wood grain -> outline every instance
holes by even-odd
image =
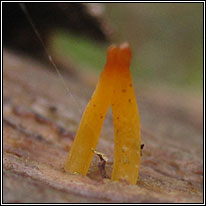
[[[97,150],[104,153],[109,159],[106,165],[106,173],[109,178],[103,179],[98,167],[99,158],[95,155],[87,177],[65,173],[63,166],[75,135],[81,116],[77,107],[84,108],[88,101],[93,90],[87,81],[82,81],[78,77],[74,79],[65,73],[64,77],[76,100],[68,96],[56,74],[31,59],[21,56],[5,50],[3,57],[3,167],[3,203],[34,203],[38,202],[55,203],[63,203],[67,202],[76,203],[102,202],[107,203],[147,203],[201,203],[203,199],[203,186],[202,143],[203,139],[202,132],[202,109],[201,101],[189,97],[187,99],[175,94],[168,95],[160,90],[151,91],[137,88],[137,97],[142,125],[141,133],[144,147],[138,185],[129,185],[125,182],[110,182],[113,160],[113,127],[111,113],[106,119]]]

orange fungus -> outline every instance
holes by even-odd
[[[91,148],[96,148],[103,123],[105,117],[110,105],[112,108],[113,119],[114,127],[114,141],[115,145],[114,154],[114,162],[112,176],[112,180],[125,180],[132,184],[136,184],[138,177],[140,162],[141,141],[140,136],[140,122],[138,110],[130,70],[131,51],[129,44],[125,43],[118,47],[114,45],[109,47],[107,54],[107,62],[102,73],[93,95],[86,108],[70,152],[65,165],[65,171],[72,173],[76,173],[86,175],[92,160],[94,154]]]

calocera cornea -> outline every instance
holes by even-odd
[[[76,173],[86,175],[93,157],[94,153],[92,149],[96,147],[103,123],[105,117],[109,107],[111,104],[111,100],[113,92],[113,83],[115,72],[115,67],[117,55],[118,48],[113,45],[108,49],[107,56],[107,62],[101,75],[98,83],[92,97],[87,106],[83,115],[80,125],[73,143],[67,160],[64,168],[68,172],[72,173]]]
[[[125,43],[118,47],[113,45],[109,48],[107,54],[107,62],[105,66],[93,95],[87,106],[83,116],[65,166],[66,172],[75,173],[86,175],[92,160],[94,154],[92,149],[96,147],[106,113],[111,105],[113,117],[115,142],[114,157],[114,162],[112,176],[111,180],[125,180],[131,184],[136,184],[138,177],[140,162],[141,143],[140,134],[140,122],[137,104],[130,71],[131,51],[129,44]]]
[[[136,101],[134,88],[130,71],[131,51],[129,44],[125,43],[120,46],[117,57],[117,61],[116,80],[114,83],[113,88],[112,109],[114,128],[114,162],[112,176],[112,180],[125,180],[132,184],[136,184],[138,177],[140,162],[141,143],[140,134],[140,122],[138,109]]]

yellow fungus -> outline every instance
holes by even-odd
[[[96,147],[106,113],[111,103],[111,99],[113,92],[113,81],[115,73],[115,69],[114,65],[116,62],[116,56],[118,48],[116,46],[112,46],[108,49],[107,56],[107,62],[101,75],[98,83],[92,97],[87,106],[83,115],[80,125],[73,143],[67,160],[65,165],[65,169],[67,172],[74,173],[76,172],[83,175],[86,175],[93,157],[94,153],[91,149]]]
[[[86,175],[93,157],[106,113],[110,105],[112,108],[113,119],[114,127],[115,145],[114,158],[114,162],[112,176],[112,180],[125,180],[131,184],[136,184],[138,177],[140,161],[141,144],[140,133],[140,123],[138,109],[130,71],[131,51],[128,44],[124,43],[120,47],[112,46],[108,49],[107,56],[107,62],[101,75],[95,91],[85,110],[78,130],[65,165],[65,171],[72,173],[76,173]]]
[[[112,108],[114,128],[114,146],[115,144],[114,153],[114,162],[112,176],[112,180],[121,180],[123,179],[127,181],[131,184],[136,184],[138,177],[140,161],[141,142],[140,137],[140,122],[137,104],[136,101],[134,88],[133,87],[130,69],[131,51],[129,45],[125,43],[121,45],[117,57],[117,61],[116,80],[113,87],[114,93],[112,100]]]

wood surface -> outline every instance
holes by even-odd
[[[106,165],[106,173],[108,178],[102,178],[98,165],[100,160],[96,154],[87,176],[73,175],[68,174],[64,171],[63,167],[80,121],[82,111],[86,105],[94,89],[94,85],[77,72],[75,77],[64,74],[64,78],[74,97],[70,97],[56,73],[30,58],[18,55],[4,49],[3,60],[3,188],[3,203],[96,203],[198,203],[203,202],[203,158],[202,109],[202,99],[190,95],[186,95],[182,92],[173,92],[158,88],[149,89],[140,85],[136,85],[137,99],[140,111],[142,142],[144,146],[141,163],[139,180],[137,185],[130,185],[125,182],[110,182],[113,160],[113,128],[111,110],[106,119],[97,150],[105,154],[108,158]]]

